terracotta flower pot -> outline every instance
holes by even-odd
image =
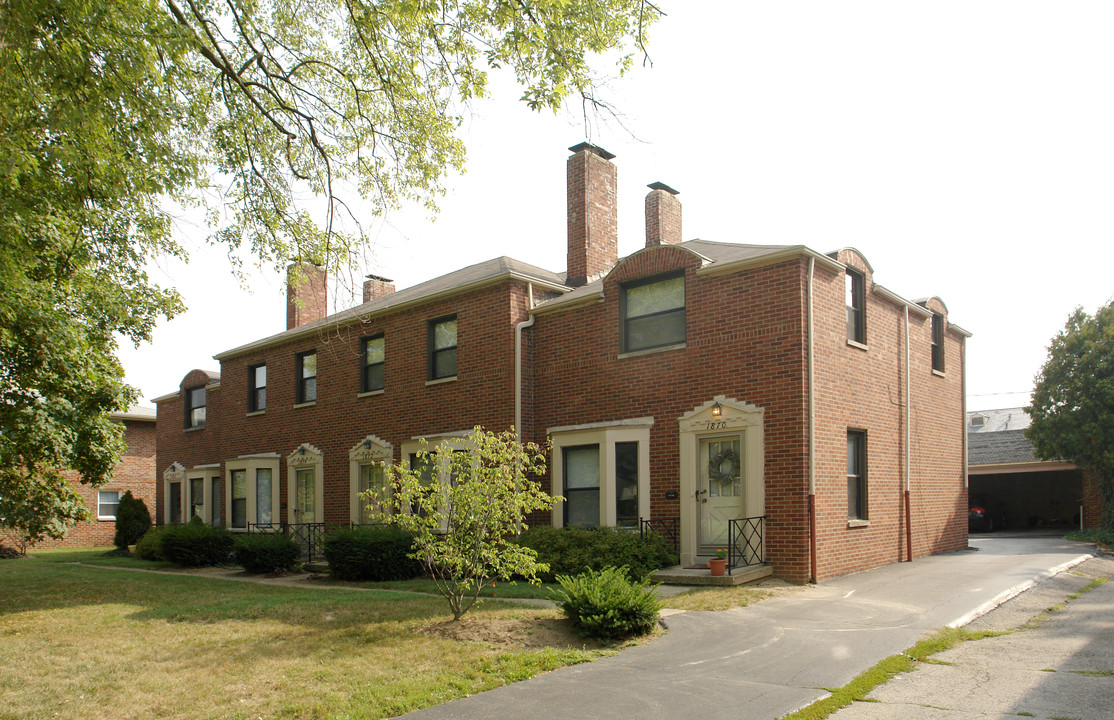
[[[710,570],[712,576],[721,576],[725,574],[727,560],[724,558],[713,558],[708,560],[708,567]]]

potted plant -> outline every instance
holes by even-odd
[[[715,551],[715,556],[708,561],[708,566],[713,576],[721,576],[725,574],[727,559],[727,549],[719,549]]]

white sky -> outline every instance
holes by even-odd
[[[1114,252],[1114,2],[878,1],[728,2],[665,0],[667,15],[652,32],[651,65],[611,82],[604,95],[622,111],[622,123],[600,121],[585,130],[578,105],[556,116],[530,113],[503,79],[493,85],[498,98],[474,105],[461,130],[469,150],[468,174],[452,178],[439,215],[433,221],[421,211],[401,211],[371,225],[368,271],[395,279],[398,289],[503,254],[559,272],[565,269],[565,162],[569,146],[588,139],[615,154],[620,186],[620,257],[642,248],[645,184],[660,180],[680,191],[685,238],[747,243],[804,244],[820,252],[853,245],[871,261],[877,282],[909,299],[938,294],[948,306],[951,320],[975,334],[968,342],[969,410],[1024,405],[1049,341],[1077,305],[1091,312],[1114,297],[1110,273]],[[192,368],[219,369],[213,354],[285,329],[285,278],[271,269],[252,276],[247,294],[230,274],[225,254],[204,245],[204,229],[182,225],[182,240],[194,253],[189,266],[164,261],[151,272],[157,283],[177,286],[190,310],[157,328],[152,345],[120,348],[128,381],[141,390],[142,402],[174,390]],[[356,303],[331,289],[339,309]]]

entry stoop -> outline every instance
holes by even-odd
[[[729,586],[740,585],[761,580],[772,575],[772,568],[768,565],[763,564],[734,568],[731,575],[713,576],[707,568],[699,567],[693,568],[679,565],[657,571],[651,575],[651,581],[674,585],[707,586]]]

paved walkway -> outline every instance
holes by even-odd
[[[943,664],[923,663],[911,673],[900,675],[868,695],[869,702],[858,702],[831,715],[832,720],[965,720],[969,718],[1070,718],[1074,720],[1108,720],[1114,716],[1114,592],[1114,581],[1085,590],[1095,578],[1114,578],[1114,560],[1104,557],[1086,561],[1068,572],[1057,575],[971,623],[968,629],[1006,631],[1011,634],[967,642],[931,658]]]
[[[802,592],[727,612],[682,612],[665,619],[671,631],[659,639],[593,663],[564,668],[536,678],[410,714],[414,720],[453,718],[491,719],[548,716],[588,718],[673,718],[695,716],[705,720],[778,718],[828,694],[820,688],[841,686],[875,663],[914,644],[923,634],[949,624],[963,622],[1002,603],[1013,590],[1087,559],[1092,547],[1052,537],[988,537],[971,540],[977,549],[923,558],[833,580]]]

